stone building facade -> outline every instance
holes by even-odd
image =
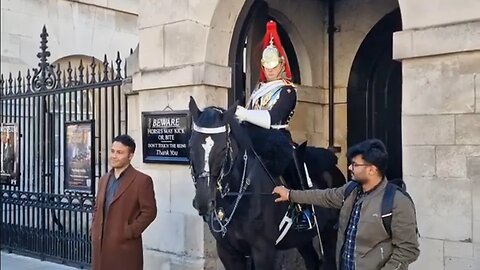
[[[262,29],[259,17],[275,19],[289,37],[298,66],[299,105],[291,129],[296,141],[308,140],[311,145],[326,147],[330,144],[341,147],[339,166],[346,170],[345,150],[356,140],[374,135],[395,138],[390,145],[393,158],[392,169],[396,168],[405,180],[416,204],[421,240],[421,256],[411,269],[476,269],[480,266],[480,2],[476,0],[449,1],[445,0],[418,1],[410,0],[334,0],[334,25],[329,25],[328,1],[318,0],[169,0],[113,1],[109,0],[71,1],[49,1],[50,7],[38,6],[38,20],[23,24],[26,30],[9,26],[20,20],[11,11],[35,9],[33,2],[24,0],[19,8],[18,1],[2,1],[2,69],[21,69],[32,65],[36,43],[31,44],[22,32],[31,37],[37,35],[39,25],[50,24],[58,43],[51,53],[57,53],[53,59],[75,54],[92,55],[100,59],[106,52],[138,47],[129,60],[130,79],[125,84],[129,107],[129,132],[138,142],[142,142],[141,113],[169,108],[182,111],[187,108],[189,96],[194,96],[200,106],[215,105],[225,107],[233,100],[247,95],[257,71],[254,55],[256,33]],[[144,235],[145,269],[217,269],[220,265],[215,256],[214,245],[207,229],[191,205],[194,191],[188,166],[144,164],[140,147],[133,164],[154,177],[158,210],[157,218]],[[333,140],[329,141],[329,109],[334,107]],[[244,37],[248,40],[241,58],[232,57]],[[236,87],[242,71],[245,93]],[[334,89],[334,106],[329,106],[329,87]],[[108,41],[94,28],[114,34]],[[89,22],[78,28],[63,29],[73,19],[73,25]],[[333,57],[333,84],[329,77],[331,52]],[[77,15],[62,18],[60,8]],[[242,70],[238,71],[232,63],[239,64],[238,59],[243,59]],[[333,51],[329,50],[329,31],[333,36]],[[382,102],[390,104],[381,108],[373,107],[371,101],[379,106]],[[372,94],[379,94],[377,101],[366,98]],[[25,46],[31,49],[24,58]],[[55,19],[48,14],[57,14],[59,19]],[[377,130],[389,130],[386,135]],[[378,83],[373,86],[362,82]],[[363,121],[359,114],[367,115]]]
[[[43,25],[47,27],[49,35],[49,41],[48,45],[51,53],[50,59],[56,63],[65,58],[73,60],[82,56],[94,57],[102,61],[106,53],[110,59],[114,57],[117,51],[126,56],[130,50],[135,48],[138,43],[138,2],[131,0],[81,0],[77,1],[63,0],[50,1],[46,0],[37,1],[21,0],[2,0],[1,5],[1,74],[7,74],[11,72],[15,75],[19,70],[23,73],[28,69],[37,66],[38,60],[36,55],[39,50],[39,38]]]

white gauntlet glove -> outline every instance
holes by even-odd
[[[239,122],[241,122],[246,121],[258,126],[266,129],[270,129],[271,125],[271,121],[270,114],[267,110],[248,110],[245,108],[241,106],[237,106],[236,110],[235,115]]]
[[[241,122],[245,121],[247,117],[248,110],[242,106],[237,106],[236,110],[235,115],[238,121]]]

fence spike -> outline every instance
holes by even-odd
[[[3,95],[1,96],[5,95],[4,90],[5,89],[4,86],[4,77],[2,73],[0,76],[0,95]]]
[[[62,71],[61,73],[60,63],[57,63],[56,78],[57,80],[56,89],[58,89],[62,87],[61,84],[61,79]]]
[[[103,77],[102,81],[108,81],[109,65],[106,53],[104,56],[103,67]]]
[[[13,81],[12,77],[12,73],[10,71],[9,75],[8,84],[8,90],[7,95],[13,94],[12,93],[12,87],[13,87],[12,85]]]
[[[116,61],[115,61],[117,65],[116,68],[116,75],[115,79],[122,79],[121,71],[121,67],[122,59],[120,57],[120,53],[121,52],[117,51],[117,57]]]
[[[68,65],[67,71],[68,75],[68,81],[67,85],[69,86],[73,85],[72,76],[72,71],[73,71],[71,66],[71,62],[69,60]]]
[[[95,74],[96,76],[95,70],[97,65],[94,57],[92,57],[92,61],[90,65],[90,66],[92,70],[91,74],[90,74],[91,76],[90,83],[96,83]]]
[[[84,71],[83,61],[84,60],[80,59],[80,64],[78,68],[79,72],[79,83],[77,84],[81,85],[84,84],[84,74],[83,70]]]
[[[30,73],[30,69],[28,69],[27,72],[27,77],[26,75],[27,83],[27,88],[26,92],[28,93],[32,92],[31,83],[31,79],[32,77]]]
[[[23,80],[21,75],[21,71],[18,71],[17,82],[16,88],[18,89],[15,89],[15,93],[18,94],[16,93],[20,93],[22,92],[21,90],[22,80]]]

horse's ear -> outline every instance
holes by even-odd
[[[297,147],[297,151],[301,152],[299,153],[304,153],[306,149],[307,145],[307,141],[305,141]]]
[[[197,120],[201,112],[196,103],[193,97],[191,96],[190,95],[189,110],[192,116],[194,123]]]
[[[223,113],[224,121],[228,123],[232,120],[235,114],[237,107],[239,103],[238,99],[237,101],[235,101],[233,105],[232,105]]]

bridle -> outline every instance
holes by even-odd
[[[226,183],[225,188],[222,184],[222,180],[231,172],[234,163],[233,158],[233,151],[230,136],[230,128],[228,124],[217,128],[207,128],[198,126],[193,122],[193,130],[196,132],[209,135],[213,135],[225,133],[227,137],[226,154],[219,175],[216,180],[216,190],[219,191],[222,198],[228,195],[229,191],[228,183]],[[245,150],[243,156],[243,171],[240,186],[238,192],[235,193],[236,196],[233,207],[228,217],[223,217],[223,214],[219,215],[220,211],[216,209],[210,213],[210,226],[213,231],[219,233],[224,237],[227,232],[227,227],[231,221],[242,197],[250,184],[250,179],[247,179],[246,175],[248,160],[247,150]],[[204,177],[208,179],[208,185],[210,185],[210,180],[211,176],[210,171],[204,171],[197,176],[200,177]],[[191,172],[195,187],[197,184],[193,166],[191,163]],[[228,159],[230,163],[228,170],[225,170],[227,162]],[[217,224],[217,229],[215,226]]]
[[[210,128],[200,127],[193,123],[193,129],[195,132],[210,135],[216,135],[220,134],[225,133],[226,137],[226,147],[225,156],[223,160],[219,175],[216,179],[215,183],[217,186],[217,190],[220,191],[223,199],[228,191],[228,183],[226,183],[224,188],[222,181],[225,177],[231,173],[234,164],[233,157],[233,150],[231,141],[230,136],[230,128],[228,124],[226,125],[214,128]],[[197,178],[207,178],[207,185],[210,186],[212,176],[210,170],[204,170],[200,173],[196,173],[191,160],[190,163],[191,174],[195,187],[197,184]],[[209,162],[206,159],[205,162]]]
[[[233,155],[233,150],[230,135],[231,130],[229,124],[213,128],[200,127],[193,121],[193,131],[203,134],[210,135],[216,135],[224,133],[227,137],[226,144],[226,152],[219,175],[216,180],[216,191],[219,191],[221,198],[228,196],[236,197],[234,201],[233,207],[228,217],[218,214],[224,210],[215,208],[210,214],[210,223],[212,231],[219,233],[224,237],[227,231],[227,227],[231,221],[242,197],[248,195],[252,195],[273,196],[270,192],[266,193],[252,192],[246,192],[250,184],[250,179],[247,175],[248,155],[247,149],[244,150],[243,157],[243,169],[240,184],[237,192],[230,192],[229,189],[228,183],[223,184],[224,179],[231,171],[234,164]],[[196,188],[197,185],[196,177],[200,177],[207,178],[207,184],[210,186],[211,175],[209,170],[205,170],[198,174],[196,174],[191,160],[191,174]],[[257,159],[259,165],[264,169],[273,185],[277,185],[258,155],[253,149],[250,149],[253,154]],[[226,170],[226,163],[229,162],[228,170]],[[215,224],[219,225],[216,229]]]

